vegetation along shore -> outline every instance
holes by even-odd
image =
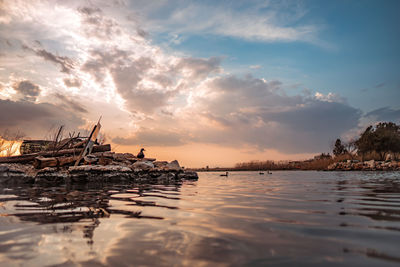
[[[340,139],[336,140],[332,149],[332,154],[328,153],[322,153],[310,159],[299,161],[275,161],[271,160],[261,161],[253,161],[238,163],[233,167],[229,168],[205,168],[193,169],[197,171],[255,171],[278,170],[310,170],[349,171],[353,170],[358,171],[400,171],[400,126],[392,122],[381,122],[376,125],[372,125],[366,128],[356,139],[344,142]]]

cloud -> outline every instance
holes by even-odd
[[[383,107],[385,108],[380,108],[367,113],[365,116],[365,117],[370,118],[370,119],[376,121],[374,122],[385,121],[389,121],[397,123],[400,123],[400,109],[395,109],[388,107]]]
[[[25,101],[20,101],[0,100],[0,131],[10,130],[14,132],[21,131],[29,135],[29,137],[36,138],[43,138],[53,126],[66,125],[70,129],[75,129],[84,124],[84,121],[73,113],[72,112],[68,112],[64,109],[62,107],[47,103],[36,104]]]
[[[263,67],[260,65],[250,65],[249,68],[252,69],[259,69]]]
[[[114,19],[104,16],[102,10],[97,7],[82,7],[77,9],[81,13],[83,21],[83,28],[86,35],[91,38],[95,37],[102,40],[111,40],[122,33],[118,23]]]
[[[240,77],[232,75],[210,78],[191,91],[191,104],[182,108],[179,113],[174,112],[168,113],[163,112],[154,114],[151,118],[143,121],[139,124],[142,128],[131,137],[122,138],[118,137],[112,141],[121,144],[152,144],[173,146],[192,143],[212,144],[237,148],[250,146],[260,150],[275,149],[285,153],[316,153],[322,151],[329,151],[331,142],[352,128],[356,127],[361,116],[360,110],[353,108],[344,102],[324,101],[315,97],[297,95],[291,96],[286,95],[279,80],[268,81],[250,76]]]
[[[23,80],[23,81],[16,82],[13,86],[13,88],[18,94],[22,96],[22,99],[34,102],[39,94],[40,94],[41,90],[39,86],[27,80]]]
[[[186,143],[182,140],[183,137],[181,133],[179,132],[168,131],[168,130],[157,128],[159,129],[142,129],[137,132],[134,137],[117,137],[113,139],[113,142],[118,144],[125,145],[148,146],[180,146]]]
[[[55,97],[60,100],[61,104],[61,106],[67,110],[69,110],[75,112],[83,113],[87,113],[88,111],[85,107],[76,101],[65,95],[58,93],[57,94],[56,92]]]
[[[126,105],[129,110],[134,112],[138,111],[151,114],[158,108],[161,108],[166,105],[170,97],[174,96],[174,91],[163,90],[144,85],[139,83],[143,81],[146,72],[154,67],[154,63],[152,59],[143,57],[131,63],[131,65],[125,67],[117,66],[113,67],[110,71],[118,93],[126,100]]]
[[[322,101],[316,98],[309,98],[299,95],[287,96],[282,89],[279,81],[267,81],[249,76],[241,78],[235,76],[217,77],[205,85],[206,94],[193,99],[196,104],[196,113],[201,114],[209,126],[199,124],[197,132],[193,132],[197,142],[208,142],[232,146],[251,145],[256,146],[260,149],[276,149],[288,153],[317,152],[329,148],[330,141],[356,126],[361,115],[361,111],[343,103]]]
[[[317,42],[318,27],[302,23],[305,11],[292,4],[282,13],[281,4],[254,2],[250,5],[234,1],[228,6],[218,3],[213,7],[204,3],[178,2],[174,5],[167,1],[159,2],[131,2],[124,6],[115,6],[113,2],[100,5],[96,2],[89,6],[82,6],[81,2],[58,1],[55,8],[50,2],[35,2],[20,2],[10,6],[11,21],[0,32],[17,44],[21,40],[30,45],[24,47],[32,52],[22,59],[16,57],[9,70],[16,73],[20,69],[27,69],[26,63],[32,62],[35,66],[28,75],[38,77],[41,91],[39,95],[35,95],[35,89],[31,87],[30,95],[36,104],[25,101],[14,102],[2,100],[0,107],[0,125],[10,128],[22,125],[37,135],[52,123],[78,126],[105,111],[104,119],[111,126],[110,135],[114,142],[125,145],[162,146],[178,146],[192,143],[217,145],[234,148],[249,147],[261,150],[275,149],[287,153],[299,153],[328,151],[331,141],[357,126],[362,113],[347,103],[344,98],[334,93],[287,94],[283,88],[288,87],[278,80],[267,80],[251,76],[229,75],[221,67],[222,57],[199,58],[166,52],[147,38],[152,37],[142,30],[142,22],[147,23],[145,30],[152,32],[163,32],[170,36],[184,37],[191,34],[224,36],[266,42]],[[60,66],[61,72],[46,65],[44,60]],[[26,80],[38,81],[24,75]],[[50,51],[60,51],[62,56]],[[4,82],[9,89],[10,82]],[[13,114],[9,119],[5,114]],[[15,44],[13,49],[20,49]]]
[[[215,74],[221,72],[221,66],[220,68],[221,58],[217,57],[212,57],[207,59],[199,58],[194,58],[190,57],[192,58],[182,58],[177,65],[177,68],[185,70],[189,72],[189,79],[194,79],[196,80],[205,78],[211,74]]]
[[[365,131],[365,129],[371,125],[374,125],[380,122],[392,122],[400,124],[400,109],[396,109],[388,107],[384,107],[382,108],[376,109],[361,116],[356,126],[350,129],[342,135],[345,140],[353,140],[359,136]]]
[[[61,68],[61,72],[68,73],[70,73],[73,68],[73,62],[70,58],[63,56],[54,55],[54,54],[44,49],[38,49],[32,48],[26,45],[22,45],[25,50],[29,50],[33,52],[38,56],[44,59],[44,60],[58,64]]]
[[[177,36],[182,34],[191,35],[203,35],[207,34],[237,38],[253,41],[270,42],[288,42],[301,41],[315,43],[319,42],[317,36],[319,29],[318,25],[310,24],[305,24],[301,19],[308,13],[299,3],[288,5],[284,3],[279,3],[259,1],[253,1],[244,5],[241,1],[233,2],[228,5],[224,2],[208,4],[204,2],[185,1],[180,3],[168,1],[154,4],[153,2],[146,3],[142,2],[138,3],[134,1],[132,5],[146,15],[146,21],[149,27],[152,31],[165,32],[169,32],[171,36]],[[208,14],[206,20],[204,14]]]
[[[89,57],[84,63],[81,67],[81,70],[90,74],[96,79],[96,82],[101,83],[110,71],[111,68],[115,66],[122,68],[118,63],[125,59],[129,57],[129,53],[116,47],[105,49],[103,51],[99,50],[93,50],[88,53]]]
[[[315,98],[321,101],[328,102],[345,102],[346,100],[342,97],[339,95],[335,93],[329,92],[329,93],[325,95],[319,92],[316,92],[314,96],[315,96]]]
[[[386,82],[381,82],[383,83],[380,83],[374,86],[374,88],[381,88],[385,86]]]
[[[82,83],[80,79],[76,78],[72,79],[68,78],[64,78],[66,79],[63,79],[64,84],[68,87],[74,87],[78,88],[80,87]]]

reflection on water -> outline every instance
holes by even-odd
[[[357,172],[281,172],[264,177],[255,172],[236,172],[227,177],[220,177],[218,173],[199,173],[199,181],[173,184],[104,184],[51,187],[0,185],[0,266],[23,265],[27,266],[58,265],[72,266],[76,265],[121,266],[126,265],[189,266],[198,265],[221,266],[310,265],[351,265],[376,266],[400,264],[400,173]]]

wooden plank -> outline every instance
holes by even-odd
[[[47,158],[40,156],[38,158],[37,156],[34,160],[33,166],[38,169],[48,167],[57,167],[62,166],[75,162],[77,158],[77,156],[63,157],[53,157]]]

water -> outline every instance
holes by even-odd
[[[356,172],[311,172],[277,171],[270,175],[260,175],[256,172],[233,172],[227,177],[220,177],[218,173],[199,173],[199,180],[173,184],[138,184],[55,187],[48,188],[34,187],[0,186],[0,266],[7,266],[229,266],[264,266],[268,265],[285,266],[338,266],[400,266],[400,173]]]

